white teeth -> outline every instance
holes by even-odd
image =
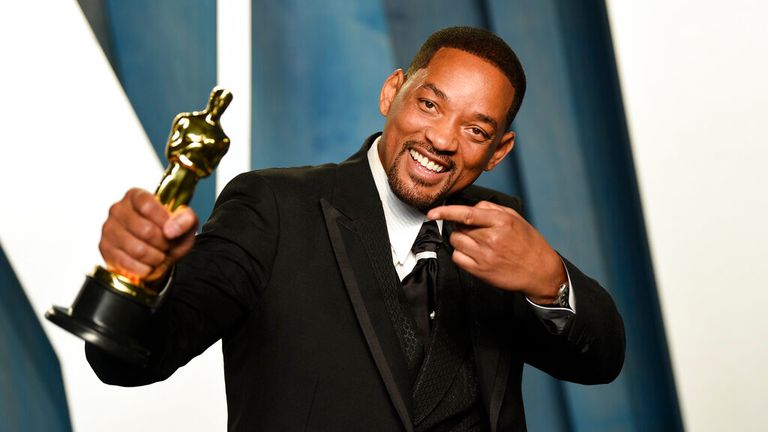
[[[431,161],[426,157],[420,154],[416,151],[412,149],[410,152],[411,157],[418,162],[422,166],[431,171],[439,173],[443,171],[444,167]]]

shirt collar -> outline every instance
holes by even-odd
[[[378,193],[381,200],[394,259],[400,264],[404,263],[419,232],[423,223],[426,219],[425,214],[401,201],[392,191],[385,171],[379,157],[378,147],[381,137],[380,135],[374,141],[367,153],[367,157]],[[439,229],[442,230],[442,221],[437,221]]]

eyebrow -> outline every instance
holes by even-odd
[[[498,126],[496,121],[492,118],[484,114],[480,113],[475,113],[474,116],[477,120],[490,124],[493,128],[494,130],[498,129]]]
[[[438,97],[444,100],[448,101],[449,99],[447,95],[433,84],[431,83],[426,83],[422,85],[419,87],[424,88],[430,90]]]

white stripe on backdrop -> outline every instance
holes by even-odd
[[[216,190],[218,194],[229,181],[239,173],[250,170],[251,160],[251,58],[251,0],[219,0],[217,4],[217,80],[220,85],[232,91],[235,97],[222,120],[224,129],[232,141],[227,154],[221,161],[216,173]]]
[[[768,374],[768,290],[766,284],[768,225],[765,221],[768,210],[768,140],[766,130],[768,91],[768,4],[758,0],[738,0],[733,2],[666,0],[636,1],[611,0],[607,1],[623,92],[661,304],[684,423],[690,431],[765,431],[768,415],[764,405]]]
[[[160,179],[162,167],[141,126],[76,1],[37,1],[6,3],[0,16],[0,35],[3,65],[0,69],[0,81],[3,85],[3,102],[0,106],[0,118],[6,119],[3,128],[3,166],[0,170],[0,242],[35,311],[52,343],[61,363],[73,427],[78,431],[226,430],[226,409],[220,349],[218,344],[164,383],[133,389],[106,386],[97,379],[86,363],[82,341],[42,319],[44,311],[53,304],[69,306],[83,281],[84,274],[101,261],[97,248],[99,233],[110,203],[120,198],[128,187],[139,186],[152,190]]]

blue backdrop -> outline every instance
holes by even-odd
[[[296,0],[253,0],[252,168],[311,164],[342,160],[358,148],[366,137],[384,124],[376,108],[381,81],[396,67],[406,67],[421,42],[432,32],[448,25],[469,25],[490,28],[508,41],[520,57],[529,78],[528,94],[514,126],[518,134],[516,150],[499,168],[481,178],[480,183],[524,197],[527,216],[554,246],[609,288],[624,316],[628,341],[627,360],[620,378],[610,385],[589,387],[561,383],[528,367],[523,384],[529,431],[614,431],[683,430],[681,422],[646,239],[604,1],[567,2],[552,0],[406,0],[300,2]],[[177,0],[151,1],[83,0],[79,1],[161,160],[171,119],[177,112],[203,107],[211,87],[216,83],[216,5],[214,0]],[[4,329],[0,343],[0,430],[68,430],[70,426],[58,363],[5,257],[0,253],[0,324]],[[210,213],[215,193],[212,179],[201,182],[192,204],[203,219]]]

